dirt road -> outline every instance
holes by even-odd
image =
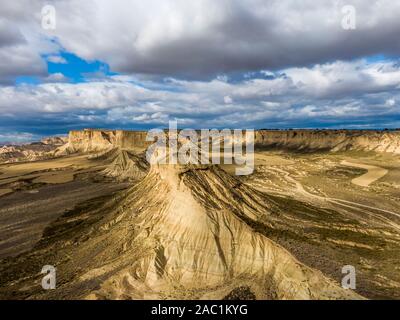
[[[352,183],[359,186],[366,187],[367,187],[372,183],[386,175],[389,172],[386,169],[375,166],[356,163],[350,162],[344,160],[340,163],[343,165],[348,166],[365,169],[369,171],[368,172],[352,180]]]

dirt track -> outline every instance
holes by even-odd
[[[352,183],[359,186],[363,187],[367,187],[372,183],[386,175],[389,172],[386,169],[375,166],[356,163],[349,162],[345,160],[344,159],[341,163],[342,165],[360,168],[368,170],[368,172],[359,177],[356,178],[352,180]]]

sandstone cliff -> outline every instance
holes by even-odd
[[[387,152],[400,154],[400,131],[378,131],[356,130],[278,130],[274,131],[266,130],[258,130],[255,134],[255,144],[259,147],[272,147],[281,148],[298,151],[346,151],[351,150],[364,151]]]
[[[353,150],[360,151],[364,151],[387,152],[396,154],[400,154],[400,131],[377,131],[355,130],[257,130],[255,133],[255,144],[256,148],[276,148],[302,152],[315,151],[332,151],[332,152]],[[58,153],[90,152],[95,152],[107,150],[116,147],[123,149],[142,150],[153,143],[146,140],[147,131],[104,130],[92,129],[86,129],[81,131],[70,131],[68,143],[63,148],[59,149]]]
[[[73,254],[71,262],[86,261],[88,271],[80,275],[78,282],[99,282],[97,289],[85,297],[91,299],[222,299],[237,287],[248,286],[257,299],[362,299],[355,292],[344,289],[321,273],[300,263],[286,250],[268,238],[254,231],[243,219],[267,219],[271,214],[273,204],[263,195],[244,185],[217,166],[190,166],[152,165],[147,176],[128,191],[123,199],[119,199],[117,209],[109,214],[93,229],[93,233]]]
[[[126,149],[144,148],[151,143],[146,142],[147,131],[136,131],[114,130],[85,129],[80,131],[70,131],[69,136],[68,143],[66,147],[67,152],[71,153],[78,152],[92,152],[101,151],[115,147]]]

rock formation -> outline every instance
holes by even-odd
[[[47,137],[42,139],[41,142],[42,143],[48,145],[61,146],[67,143],[68,141],[68,136],[56,136],[52,137]]]
[[[122,180],[131,179],[136,182],[126,191],[114,197],[101,206],[67,213],[44,231],[41,241],[27,258],[33,261],[45,261],[57,267],[59,285],[58,290],[44,292],[37,286],[37,291],[29,294],[29,298],[144,299],[222,299],[245,287],[252,296],[258,299],[363,299],[357,293],[341,288],[339,284],[328,278],[321,272],[304,265],[285,249],[255,229],[254,223],[261,220],[265,226],[274,227],[274,222],[281,218],[276,213],[283,209],[271,197],[248,186],[216,165],[183,165],[153,164],[149,167],[141,155],[136,154],[133,149],[145,146],[144,133],[116,131],[87,131],[71,132],[65,151],[92,152],[90,159],[109,159],[109,165],[102,173]],[[28,276],[13,286],[13,292],[28,290],[32,279]],[[22,255],[20,260],[12,261],[11,266],[25,268],[29,264]]]
[[[111,155],[112,162],[102,173],[106,176],[112,177],[119,181],[134,181],[141,180],[147,173],[149,166],[146,160],[144,155],[137,155],[133,153],[126,150],[120,150],[118,149],[111,152],[112,156]]]
[[[246,287],[256,299],[362,299],[355,292],[344,289],[321,273],[302,264],[281,246],[254,230],[248,221],[273,221],[272,215],[277,208],[268,196],[253,189],[215,165],[168,165],[152,164],[147,174],[141,179],[144,174],[141,157],[117,148],[108,150],[96,157],[109,157],[114,159],[106,172],[116,176],[134,174],[137,182],[125,193],[101,210],[102,218],[88,228],[73,232],[73,240],[70,245],[65,245],[65,240],[57,252],[61,257],[69,256],[68,261],[56,265],[61,275],[71,274],[69,280],[63,280],[64,286],[58,292],[67,292],[67,298],[114,299],[222,299],[241,287]],[[72,288],[81,287],[83,283],[95,285],[87,294],[75,292]],[[88,211],[84,217],[93,215]]]
[[[105,259],[100,265],[80,277],[86,281],[101,277],[102,281],[100,288],[86,297],[90,299],[122,299],[203,298],[222,299],[240,286],[248,286],[257,299],[360,299],[361,297],[349,290],[345,290],[318,271],[309,268],[299,262],[287,251],[264,236],[255,232],[242,218],[256,219],[270,215],[271,209],[267,199],[255,191],[245,186],[217,166],[206,166],[152,165],[149,174],[128,192],[118,208],[100,228],[109,235],[103,244],[104,251],[97,254]],[[115,243],[120,247],[116,257]],[[97,244],[99,240],[89,240]]]
[[[301,152],[316,151],[330,151],[332,152],[354,150],[359,151],[364,151],[387,152],[396,154],[400,154],[400,131],[335,130],[255,130],[255,146],[259,148],[277,148]],[[70,153],[77,152],[94,152],[109,149],[113,147],[119,147],[125,149],[144,149],[152,143],[151,141],[146,141],[147,132],[143,131],[105,130],[86,129],[82,131],[70,131],[68,144],[64,147],[65,151]]]
[[[386,152],[400,154],[400,131],[380,131],[358,130],[281,130],[274,131],[265,130],[258,130],[255,134],[255,142],[258,147],[271,147],[282,148],[297,151],[332,151],[332,152],[353,150],[360,151],[365,151]]]
[[[86,129],[81,131],[70,131],[69,136],[67,150],[68,153],[81,152],[88,152],[101,151],[115,147],[119,147],[125,149],[144,148],[152,142],[146,142],[147,131],[134,131],[112,130]]]
[[[46,138],[39,142],[32,143],[20,145],[5,145],[0,147],[0,163],[8,163],[26,161],[33,161],[46,159],[54,157],[54,152],[61,146],[66,144],[68,138],[64,137],[49,137],[51,138]]]

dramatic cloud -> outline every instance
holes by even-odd
[[[250,127],[254,128],[321,127],[377,128],[400,127],[400,40],[400,2],[385,0],[280,1],[276,0],[201,0],[197,1],[175,0],[86,0],[34,0],[2,1],[0,6],[0,133],[3,141],[8,132],[23,132],[34,135],[64,133],[70,129],[86,127],[130,128],[136,129],[167,125],[170,119],[177,119],[182,127]],[[49,4],[56,9],[56,30],[45,30],[42,26],[42,7]],[[355,6],[356,29],[343,30],[343,5]]]
[[[47,68],[46,64],[40,55],[56,51],[58,46],[48,41],[48,37],[43,34],[40,25],[40,19],[41,1],[33,2],[23,0],[21,1],[3,1],[0,5],[0,84],[6,84],[13,83],[18,76],[36,76],[41,77],[47,75]]]
[[[65,125],[85,126],[96,127],[101,126],[116,127],[149,128],[168,125],[168,120],[178,119],[180,125],[187,127],[290,127],[295,126],[304,127],[375,127],[378,120],[380,126],[396,126],[400,124],[399,107],[400,65],[394,62],[378,62],[369,64],[362,60],[349,63],[339,62],[315,66],[311,68],[289,68],[275,73],[268,79],[258,78],[232,83],[225,79],[216,79],[209,81],[193,81],[170,79],[166,80],[163,85],[149,81],[138,85],[136,78],[119,76],[111,77],[106,81],[89,82],[76,84],[62,83],[57,84],[53,83],[0,88],[0,103],[1,121],[11,124],[18,119],[35,116],[33,123],[40,124],[49,119],[58,133],[62,132]]]
[[[183,76],[193,78],[237,71],[269,69],[279,69],[291,66],[301,66],[325,62],[338,59],[351,59],[375,54],[396,55],[400,54],[400,43],[397,38],[400,33],[400,2],[388,0],[371,1],[357,0],[347,1],[279,0],[227,0],[217,1],[211,0],[189,1],[184,0],[146,1],[107,0],[73,1],[56,1],[57,17],[57,28],[54,33],[65,48],[86,59],[99,59],[108,63],[116,71],[127,73],[146,73],[158,75]],[[352,4],[356,10],[356,30],[346,30],[342,28],[343,6]]]

